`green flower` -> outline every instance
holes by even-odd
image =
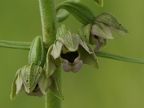
[[[89,24],[85,26],[83,26],[79,33],[82,38],[89,43],[93,45],[96,45],[95,51],[99,50],[100,47],[106,44],[106,40],[109,39],[113,39],[112,32],[112,30],[116,31],[118,34],[123,35],[128,32],[121,24],[120,25],[116,18],[112,15],[108,13],[103,13],[101,14],[96,17],[95,16],[95,20],[93,24]]]
[[[71,34],[71,33],[63,24],[60,29],[59,27],[57,34],[57,38],[55,42],[49,49],[47,54],[46,69],[47,76],[51,75],[56,69],[58,67],[61,65],[64,71],[69,72],[69,71],[76,72],[81,68],[83,63],[91,65],[97,68],[98,68],[98,65],[96,56],[90,47],[80,38],[78,34]]]
[[[26,65],[21,68],[17,71],[12,85],[12,89],[11,93],[10,98],[13,99],[23,90],[25,91],[27,95],[34,96],[41,96],[45,94],[46,94],[47,91],[51,84],[51,82],[50,78],[47,78],[45,74],[45,72],[41,66],[36,65],[32,63],[33,64],[27,65]]]

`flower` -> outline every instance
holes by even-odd
[[[93,45],[96,45],[95,51],[98,51],[100,47],[106,44],[106,40],[109,39],[113,39],[112,32],[112,30],[116,31],[118,34],[123,35],[129,31],[127,30],[120,24],[119,23],[116,18],[112,15],[108,13],[102,13],[96,17],[95,16],[95,20],[93,24],[89,24],[85,26],[82,27],[79,33],[81,37],[89,43]]]
[[[58,67],[61,65],[64,71],[69,72],[69,71],[76,72],[81,68],[83,63],[91,65],[97,68],[98,68],[98,65],[96,56],[90,47],[82,40],[78,34],[71,34],[71,32],[64,26],[66,25],[62,25],[60,29],[59,27],[57,34],[57,38],[53,45],[50,47],[47,54],[46,67],[47,71],[46,69],[47,76],[51,75],[56,69]]]
[[[45,94],[46,94],[47,91],[51,84],[51,82],[50,78],[47,78],[45,74],[45,72],[41,66],[37,65],[36,65],[32,63],[33,64],[26,65],[19,69],[18,70],[16,73],[12,86],[12,90],[11,93],[10,98],[13,99],[23,90],[25,91],[27,95],[34,96],[41,96]]]

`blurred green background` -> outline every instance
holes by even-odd
[[[98,57],[100,68],[99,70],[96,70],[92,67],[85,65],[83,67],[77,74],[72,73],[68,73],[62,72],[62,83],[63,95],[65,96],[65,100],[62,103],[64,108],[144,108],[144,65],[140,64],[129,63],[125,62],[102,58]],[[114,32],[114,40],[109,40],[107,47],[100,49],[104,51],[115,54],[142,59],[144,59],[144,52],[143,48],[144,44],[144,12],[143,14],[144,6],[144,0],[136,0],[104,0],[104,7],[100,8],[94,4],[93,0],[82,0],[81,3],[85,4],[90,7],[94,11],[96,15],[102,12],[109,12],[113,14],[130,32],[124,36],[119,36]],[[6,40],[23,41],[30,41],[36,36],[41,34],[41,25],[39,13],[38,0],[0,0],[0,39]],[[44,97],[40,98],[36,97],[30,97],[21,92],[15,100],[11,101],[9,97],[11,88],[11,84],[14,78],[16,70],[26,64],[27,62],[28,51],[12,49],[0,48],[0,108],[44,108]],[[77,32],[81,24],[71,15],[64,23],[69,27],[70,27],[72,31]],[[64,0],[56,0],[56,4],[57,4]]]

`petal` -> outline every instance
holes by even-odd
[[[87,53],[83,47],[79,47],[80,55],[80,59],[84,62],[82,63],[87,64],[95,67],[96,68],[100,67],[98,66],[98,62],[96,56],[92,50],[90,51],[93,52],[89,54],[88,51]]]
[[[112,14],[110,14],[105,12],[103,13],[102,13],[96,17],[95,23],[96,22],[100,22],[106,25],[110,26],[115,29],[124,33],[127,33],[129,31],[123,27]]]
[[[73,66],[71,71],[74,72],[78,72],[82,66],[83,63],[82,60],[78,60],[74,66]]]
[[[98,23],[92,26],[91,34],[93,35],[97,35],[95,36],[101,37],[107,39],[113,39],[111,28],[111,27],[106,25],[102,23]]]
[[[15,83],[16,83],[17,90],[16,88],[16,94],[19,94],[20,90],[21,92],[22,84],[23,84],[21,76],[18,74],[18,76]]]
[[[47,78],[48,77],[53,74],[54,71],[56,70],[57,66],[54,61],[54,59],[50,53],[51,53],[53,46],[49,46],[51,47],[49,48],[46,56],[46,62],[45,66],[46,70],[45,69],[46,73]]]
[[[42,93],[42,94],[46,94],[46,93],[48,89],[51,84],[51,82],[50,78],[47,78],[44,74],[38,83],[38,85]]]
[[[19,74],[21,71],[21,69],[19,69],[16,73],[14,80],[12,84],[11,92],[10,97],[10,98],[12,101],[21,90],[22,88],[21,89],[22,85],[20,82],[17,86],[16,81],[18,83],[17,77],[18,79]],[[21,80],[20,81],[21,83]],[[18,88],[17,89],[17,87],[18,87]]]
[[[80,40],[80,44],[85,50],[86,51],[89,53],[93,53],[92,52],[88,46],[84,41]],[[79,45],[79,47],[80,47],[80,46]]]
[[[72,71],[72,67],[67,60],[63,59],[63,62],[61,64],[64,71],[67,72]]]
[[[25,92],[28,96],[39,96],[39,97],[43,96],[43,92],[42,94],[41,90],[36,90],[38,91],[29,93]]]
[[[61,42],[57,41],[56,40],[55,44],[54,44],[49,48],[48,53],[52,55],[54,59],[58,58],[60,55],[62,47],[63,46]]]
[[[57,41],[58,41],[62,42],[65,47],[70,51],[76,51],[78,48],[80,38],[78,34],[71,34],[70,30],[64,25],[61,25],[60,29],[59,27],[57,31],[57,35],[56,38],[57,36]]]

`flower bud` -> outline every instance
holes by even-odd
[[[34,38],[31,44],[30,50],[29,53],[28,61],[29,63],[33,63],[39,65],[39,66],[43,66],[45,61],[45,51],[43,43],[42,38],[41,36],[38,36]]]
[[[109,39],[113,39],[112,32],[112,30],[116,31],[118,34],[123,35],[129,31],[127,30],[120,24],[119,23],[116,18],[112,15],[108,13],[103,13],[101,14],[96,17],[95,16],[95,20],[93,24],[89,24],[85,26],[84,26],[80,29],[79,34],[83,40],[84,40],[88,43],[93,44],[91,45],[96,45],[95,52],[99,50],[100,47],[106,45],[106,41]]]
[[[42,67],[34,64],[33,63],[29,65],[26,65],[21,68],[16,72],[16,76],[15,77],[12,85],[12,89],[11,93],[10,98],[13,99],[19,94],[21,90],[24,90],[25,91],[27,95],[34,96],[41,96],[45,94],[46,94],[46,93],[48,89],[51,84],[51,80],[45,76],[45,73]]]

